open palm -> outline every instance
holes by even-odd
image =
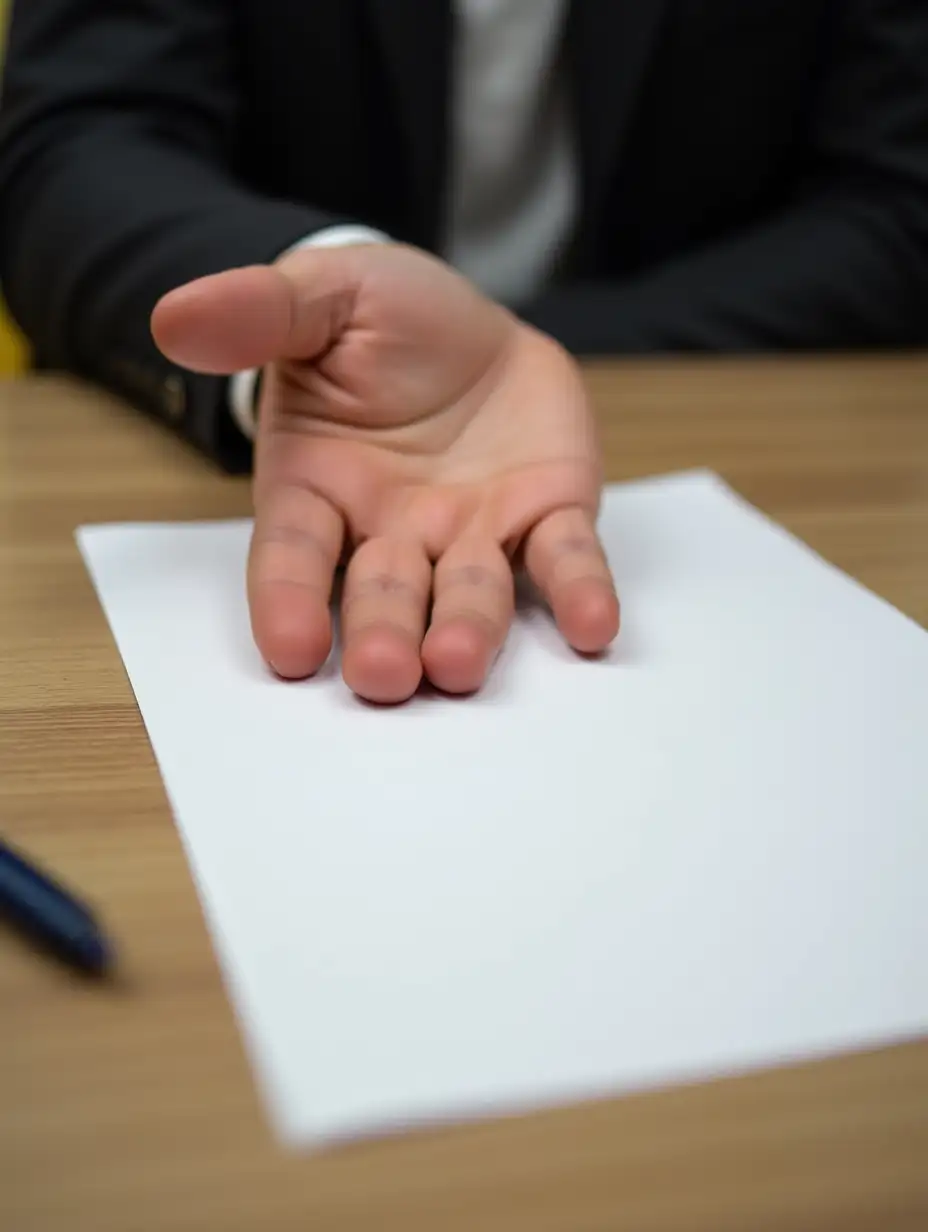
[[[594,526],[601,483],[594,427],[579,374],[571,359],[550,339],[526,327],[439,261],[400,245],[366,245],[291,254],[275,266],[230,271],[181,288],[162,300],[153,319],[154,334],[165,353],[191,369],[220,373],[265,366],[255,452],[255,523],[247,580],[254,636],[267,661],[283,677],[305,677],[318,670],[331,650],[330,600],[337,566],[346,562],[341,611],[342,669],[348,685],[374,701],[401,701],[416,691],[424,671],[437,687],[452,692],[470,692],[481,685],[509,629],[514,607],[513,564],[522,559],[570,645],[583,652],[601,651],[618,632],[618,603]]]

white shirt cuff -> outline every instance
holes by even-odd
[[[258,369],[251,369],[234,374],[229,380],[229,405],[232,416],[238,427],[249,440],[254,440],[256,424],[255,392],[258,378]],[[303,249],[315,247],[336,247],[360,244],[390,242],[388,236],[374,229],[355,225],[341,225],[325,229],[303,238],[280,255],[285,256]]]

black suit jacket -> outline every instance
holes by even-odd
[[[33,343],[39,364],[70,369],[111,387],[167,419],[230,468],[248,464],[247,448],[229,421],[222,382],[178,372],[158,354],[149,336],[149,313],[160,294],[194,277],[233,266],[269,260],[306,233],[337,222],[361,221],[428,249],[439,245],[446,172],[452,6],[448,0],[49,0],[15,0],[0,121],[0,276],[11,308]],[[928,336],[928,0],[573,0],[565,38],[582,169],[581,221],[569,279],[523,307],[524,315],[580,353],[916,345]]]

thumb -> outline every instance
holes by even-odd
[[[166,294],[155,307],[151,321],[153,338],[166,357],[183,367],[196,372],[223,375],[285,359],[310,360],[330,348],[350,322],[358,284],[347,281],[342,264],[327,259],[330,254],[322,250],[309,261],[304,258],[293,271],[276,266],[257,266],[230,270],[196,280]]]

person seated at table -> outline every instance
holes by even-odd
[[[573,355],[917,346],[928,334],[928,4],[923,0],[549,0],[181,0],[21,0],[14,4],[0,124],[0,277],[39,366],[67,369],[113,389],[166,420],[231,471],[254,465],[255,530],[248,572],[254,637],[269,663],[283,677],[311,676],[330,651],[329,599],[336,567],[345,562],[342,633],[344,678],[363,696],[388,702],[410,696],[425,672],[439,688],[466,693],[482,683],[513,615],[513,565],[524,562],[571,646],[594,653],[616,636],[619,606],[594,527],[601,479],[595,432]]]

